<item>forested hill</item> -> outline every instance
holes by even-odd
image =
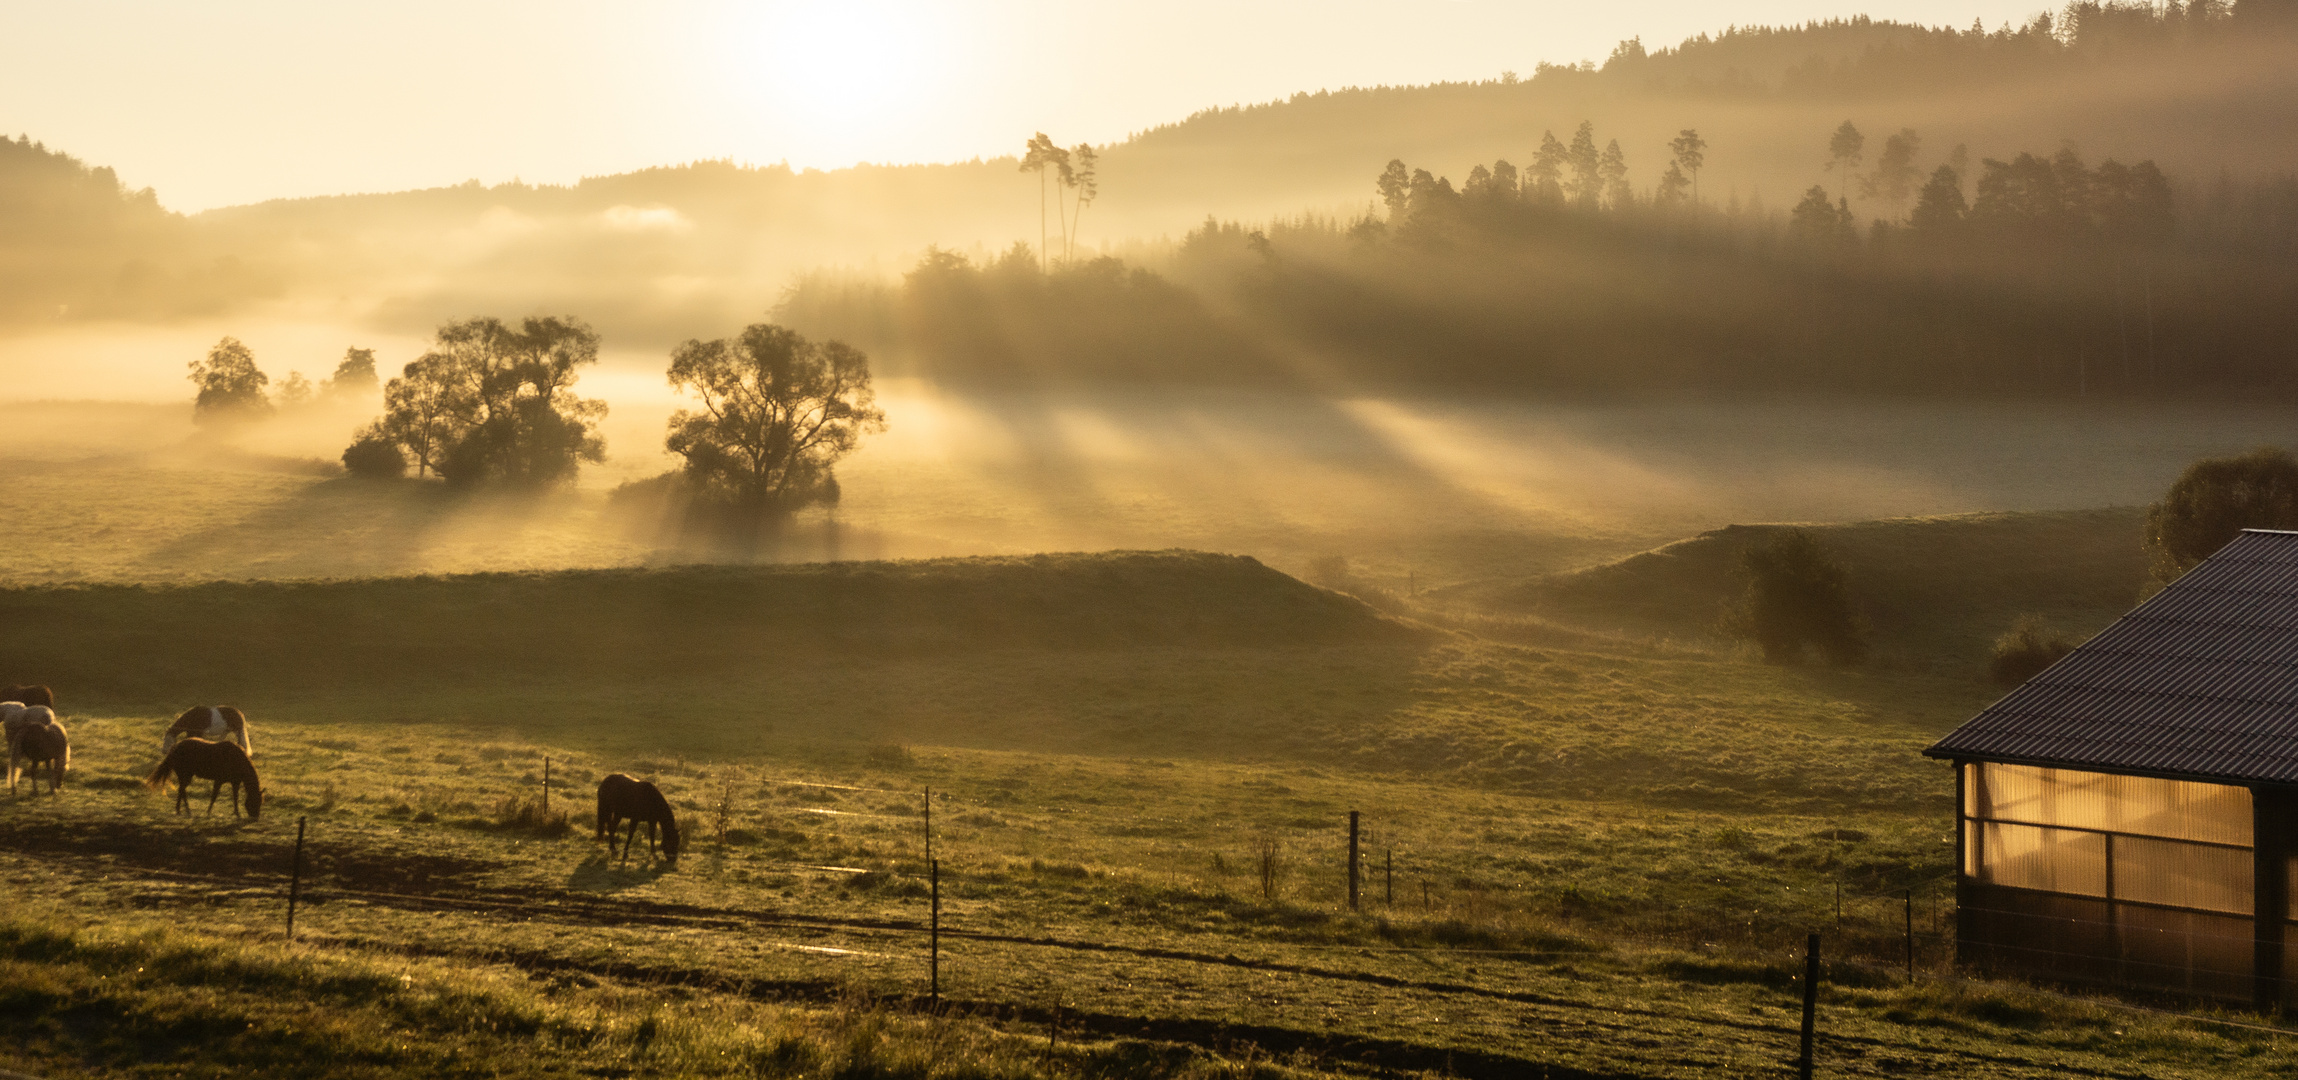
[[[1971,161],[2073,144],[2089,159],[2154,160],[2183,192],[2229,174],[2243,181],[2298,172],[2298,41],[2284,0],[2201,1],[2155,8],[2082,4],[2019,28],[1927,28],[1858,18],[1783,29],[1736,29],[1663,48],[1627,42],[1601,63],[1537,66],[1478,82],[1307,92],[1282,102],[1214,109],[1103,149],[1098,200],[1082,212],[1082,249],[1180,236],[1209,216],[1250,222],[1316,211],[1349,215],[1373,202],[1373,179],[1393,157],[1462,182],[1475,163],[1529,161],[1546,131],[1566,138],[1584,121],[1619,147],[1627,184],[1649,194],[1669,162],[1668,141],[1695,127],[1709,144],[1699,183],[1710,199],[1781,212],[1813,183],[1830,182],[1829,133],[1848,118],[1869,133],[1920,132],[1922,171],[1964,152]],[[117,315],[163,317],[279,298],[390,330],[421,332],[445,318],[501,308],[580,312],[620,344],[652,346],[752,319],[801,271],[836,265],[890,277],[930,246],[991,253],[1039,236],[1039,183],[1006,157],[963,163],[805,171],[708,161],[551,186],[513,184],[271,202],[174,219],[146,196],[117,192],[124,213],[152,226],[129,235],[94,217],[68,219],[84,243],[0,231],[0,270],[11,290],[0,323]],[[16,217],[57,189],[105,183],[99,171],[22,144],[0,161],[0,220]]]

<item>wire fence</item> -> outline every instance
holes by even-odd
[[[2178,929],[2135,925],[2127,918],[2096,919],[2008,907],[1959,907],[1951,871],[1871,889],[1836,881],[1826,891],[1805,887],[1799,904],[1742,913],[1702,910],[1671,929],[1665,912],[1605,910],[1602,918],[1573,920],[1570,888],[1551,889],[1563,934],[1529,935],[1523,948],[1487,943],[1254,942],[1273,955],[1241,958],[1230,941],[1219,955],[1091,939],[970,931],[943,912],[939,929],[922,906],[915,919],[840,919],[710,908],[652,914],[659,919],[929,938],[920,966],[938,965],[944,939],[1054,948],[1135,951],[1169,960],[1292,969],[1283,957],[1301,955],[1410,955],[1534,961],[1626,950],[1657,950],[1736,957],[1762,965],[1767,980],[1797,981],[1794,945],[1805,930],[1832,931],[1827,968],[1831,982],[1853,971],[1863,985],[1899,980],[2033,994],[2069,1003],[2261,1032],[2298,1035],[2298,1027],[2132,999],[2132,992],[2249,1002],[2255,989],[2255,934],[2231,929],[2250,920],[2220,913],[2173,911],[2212,920]],[[1364,814],[1354,832],[1354,859],[1347,854],[1351,831],[1346,822],[1239,828],[1228,836],[1228,850],[1243,846],[1263,864],[1231,869],[1273,901],[1270,861],[1290,861],[1288,872],[1325,880],[1315,898],[1335,907],[1341,890],[1329,887],[1338,867],[1354,864],[1358,911],[1393,918],[1414,899],[1409,887],[1400,906],[1393,884],[1397,853],[1417,875],[1423,916],[1453,919],[1499,910],[1464,874],[1420,864],[1422,858],[1477,848],[1464,837],[1447,844],[1384,817]],[[757,789],[821,789],[917,799],[918,812],[821,812],[821,807],[774,807],[821,820],[916,821],[921,846],[948,843],[937,835],[952,810],[989,809],[989,805],[932,793],[755,776],[740,778]],[[532,915],[545,906],[529,901],[301,885],[299,862],[282,895],[300,890],[304,901],[344,899]],[[870,867],[795,860],[767,860],[757,865],[786,872],[928,880],[895,857]],[[1158,857],[1204,863],[1221,855],[1205,843],[1136,836]],[[851,956],[896,957],[900,953],[767,941],[795,955],[832,960]],[[1970,924],[1990,919],[2042,928],[2024,938],[1972,940]],[[2273,997],[2298,999],[2298,977],[2270,976]],[[247,890],[248,880],[176,872],[168,875]],[[2060,948],[2066,936],[2085,932],[2111,949]],[[997,872],[944,867],[939,876],[958,881]],[[566,898],[561,908],[612,907],[615,900]],[[1449,895],[1440,910],[1431,884],[1446,875]],[[1431,985],[1437,992],[1486,993],[1477,989]],[[1744,927],[1748,933],[1736,939],[1718,928]],[[2085,984],[2108,993],[2072,993]]]

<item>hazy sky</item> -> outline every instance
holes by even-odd
[[[1498,0],[1162,0],[1156,3],[891,0],[749,3],[720,0],[399,0],[390,4],[263,0],[80,0],[12,3],[0,47],[0,132],[26,135],[118,171],[131,186],[154,186],[170,208],[191,210],[274,197],[434,186],[470,179],[554,182],[708,157],[831,168],[859,161],[951,161],[1013,152],[1039,128],[1065,143],[1110,141],[1208,106],[1258,101],[1319,88],[1486,78],[1546,61],[1600,60],[1618,40],[1637,35],[1653,47],[1732,24],[1774,24],[1853,14],[1957,26],[2022,20],[2043,7],[2034,0],[1629,0],[1603,4]]]

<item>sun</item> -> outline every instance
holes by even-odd
[[[755,107],[775,126],[826,152],[857,157],[880,153],[917,129],[935,109],[934,88],[948,73],[953,45],[940,14],[926,5],[892,0],[846,0],[842,2],[793,4],[754,14],[735,63]]]

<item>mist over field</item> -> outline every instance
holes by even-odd
[[[2161,821],[2254,797],[2216,773],[2092,777],[2182,795],[2130,820],[2017,817],[2099,802],[2080,770],[2012,761],[2048,798],[1925,756],[1976,713],[2093,678],[2169,743],[2237,743],[2195,716],[2283,681],[2277,564],[2221,595],[2201,566],[2245,528],[2298,529],[2298,3],[2110,0],[1946,26],[1844,13],[1785,26],[1786,0],[1741,0],[1688,40],[1644,40],[1416,85],[1312,85],[1264,103],[1209,107],[1097,145],[1042,126],[1095,98],[1077,65],[1143,66],[1214,103],[1246,84],[1204,10],[1165,8],[1206,46],[1174,56],[1104,33],[1141,13],[995,0],[963,27],[911,0],[608,12],[494,0],[452,17],[421,4],[349,14],[234,0],[211,13],[143,11],[86,63],[150,115],[37,92],[0,144],[0,674],[12,766],[0,814],[0,978],[6,1075],[749,1076],[911,1080],[1486,1078],[1810,1075],[2280,1077],[2298,982],[2268,783],[2250,820],[2181,833]],[[376,176],[494,162],[570,123],[599,144],[550,160],[621,160],[678,128],[740,145],[837,128],[835,146],[914,144],[898,161],[833,168],[675,159],[564,184],[376,185],[188,212],[95,151],[174,115],[154,26],[196,43],[237,27],[213,78],[290,119],[390,140],[376,103],[424,115],[425,140]],[[1239,18],[1302,22],[1286,56],[1391,71],[1448,19],[1457,38],[1526,15],[1485,4],[1367,13],[1246,0]],[[289,191],[361,160],[306,129],[291,146],[205,147],[187,175],[312,153],[293,175],[207,174],[199,190]],[[2134,606],[2191,603],[2252,619],[2141,657],[2098,646]],[[916,129],[953,107],[1017,118],[1009,142],[937,162]],[[391,92],[293,76],[319,56],[420,81]],[[1012,71],[979,38],[1003,18],[1059,47]],[[38,32],[0,43],[0,85],[31,58]],[[2225,663],[2137,706],[2176,666]],[[2242,752],[2284,768],[2271,731]],[[769,85],[790,114],[754,124]]]

